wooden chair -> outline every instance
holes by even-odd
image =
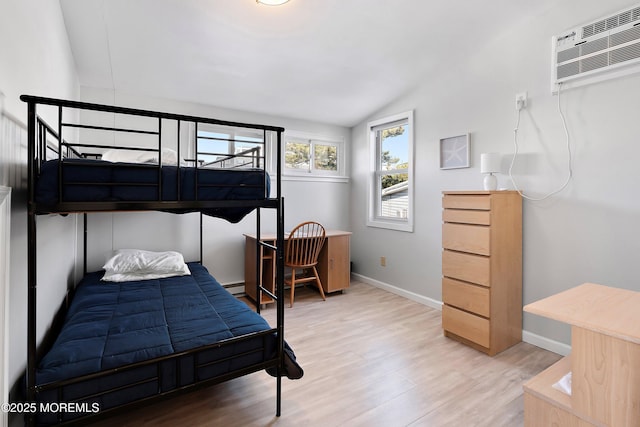
[[[309,221],[300,224],[294,228],[290,234],[286,244],[285,255],[285,266],[291,268],[291,279],[285,278],[285,284],[290,285],[291,292],[290,299],[290,307],[293,307],[295,290],[296,283],[315,282],[322,298],[326,300],[324,292],[316,267],[319,255],[325,240],[325,229],[320,223]]]

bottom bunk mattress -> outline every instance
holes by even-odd
[[[89,410],[97,408],[101,411],[133,401],[147,398],[209,379],[237,376],[244,370],[248,373],[274,364],[277,346],[275,333],[259,334],[272,329],[263,318],[229,293],[199,263],[189,263],[190,275],[160,279],[117,283],[100,281],[104,272],[89,273],[78,286],[61,331],[51,349],[41,360],[36,375],[39,402],[80,403]],[[58,414],[39,414],[38,421],[45,424],[59,421]],[[225,341],[240,336],[248,337],[226,345]],[[63,420],[86,414],[65,413]],[[110,375],[99,375],[108,370]],[[81,381],[73,380],[84,375]],[[147,363],[152,358],[155,362]]]

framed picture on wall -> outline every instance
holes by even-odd
[[[448,169],[465,168],[470,167],[470,142],[469,133],[440,139],[440,169]]]

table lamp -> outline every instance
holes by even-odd
[[[493,191],[497,190],[497,178],[492,174],[500,172],[501,157],[500,153],[482,153],[481,156],[481,173],[487,174],[484,179],[484,191]]]

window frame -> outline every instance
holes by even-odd
[[[402,113],[396,114],[372,121],[367,123],[367,132],[370,156],[369,173],[368,204],[366,225],[368,226],[406,232],[413,232],[414,220],[414,131],[413,109]],[[408,132],[407,136],[408,140],[408,169],[382,170],[381,153],[381,146],[377,136],[378,131],[385,126],[391,127],[395,124],[399,124],[406,122]],[[408,173],[407,187],[408,202],[406,218],[386,217],[378,214],[381,210],[382,194],[378,183],[383,175],[390,175],[395,173]]]
[[[347,179],[346,174],[346,157],[344,139],[341,137],[334,137],[317,135],[295,131],[285,131],[283,137],[282,160],[282,170],[283,178],[295,180],[323,180],[344,182]],[[296,142],[309,144],[310,148],[309,169],[296,169],[287,167],[286,160],[287,143]],[[332,171],[317,169],[314,166],[314,150],[316,145],[327,145],[336,147],[337,159],[337,171]]]
[[[202,124],[197,128],[196,139],[205,141],[212,136],[206,135],[201,135],[201,132],[216,135],[223,135],[227,137],[218,139],[218,141],[223,142],[227,145],[226,153],[216,153],[221,156],[228,155],[239,154],[238,146],[246,143],[252,145],[261,146],[260,155],[264,163],[259,166],[262,169],[269,170],[270,162],[265,153],[268,149],[269,139],[269,135],[267,132],[266,140],[263,132],[259,130],[251,130],[247,128],[241,128],[229,126],[221,126],[210,124]],[[202,149],[200,145],[207,142],[199,142],[193,149],[199,152],[194,152],[191,156],[197,163],[202,164],[208,162],[204,159],[199,159],[198,155],[208,155],[200,151]],[[251,141],[252,137],[258,141]]]

